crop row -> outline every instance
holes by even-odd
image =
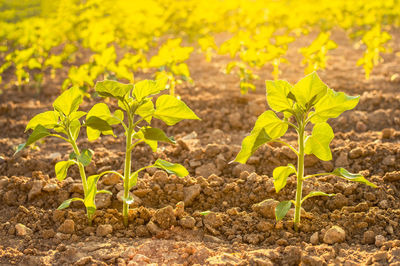
[[[61,69],[68,68],[67,78],[63,79],[63,89],[76,85],[86,89],[93,88],[97,80],[116,79],[134,83],[134,73],[140,71],[147,72],[156,70],[155,79],[167,77],[171,92],[179,83],[192,81],[186,61],[194,52],[203,53],[209,62],[217,54],[228,55],[230,59],[224,71],[237,75],[242,94],[255,87],[253,82],[258,79],[257,70],[266,65],[272,65],[274,80],[279,78],[281,65],[290,61],[287,57],[288,46],[299,37],[313,32],[317,33],[313,41],[299,50],[302,55],[306,74],[325,68],[329,51],[339,46],[331,38],[331,32],[338,28],[343,29],[354,42],[356,47],[364,50],[363,57],[356,63],[363,66],[368,78],[373,67],[381,61],[381,53],[390,51],[388,42],[391,38],[391,30],[400,24],[400,3],[396,1],[320,1],[317,6],[314,1],[305,0],[297,1],[213,1],[209,0],[195,1],[152,0],[148,1],[107,1],[99,0],[77,1],[72,0],[60,1],[13,1],[0,7],[0,77],[5,79],[6,86],[34,85],[39,89],[45,78],[58,78]]]

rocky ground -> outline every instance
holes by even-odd
[[[82,206],[78,203],[63,211],[55,210],[64,199],[83,195],[77,168],[70,168],[69,177],[62,182],[55,179],[54,166],[57,161],[67,158],[70,148],[59,140],[49,138],[32,149],[27,149],[13,157],[15,145],[25,141],[27,134],[23,133],[28,120],[38,113],[51,108],[52,101],[59,93],[59,83],[65,73],[60,73],[60,79],[46,82],[38,96],[33,89],[7,90],[0,97],[0,265],[145,265],[149,264],[274,265],[318,265],[337,264],[354,265],[367,264],[400,265],[399,221],[400,217],[400,144],[400,78],[397,74],[400,66],[400,45],[394,41],[393,54],[384,55],[384,62],[374,70],[370,79],[365,81],[362,70],[354,65],[362,51],[356,51],[342,33],[336,33],[333,38],[339,43],[339,48],[333,51],[326,70],[318,72],[322,79],[332,88],[352,95],[361,94],[360,104],[353,110],[345,113],[339,118],[329,121],[336,135],[331,145],[334,160],[330,162],[321,162],[313,156],[306,157],[306,173],[331,171],[335,167],[346,167],[349,171],[361,173],[380,187],[375,189],[329,176],[306,180],[303,193],[316,190],[337,194],[332,198],[314,197],[304,203],[301,231],[295,233],[290,217],[276,223],[274,216],[274,208],[278,201],[295,198],[295,178],[289,178],[287,187],[277,194],[273,188],[272,170],[278,166],[296,162],[296,157],[289,149],[278,144],[266,145],[258,150],[246,165],[229,164],[239,151],[241,141],[251,129],[256,119],[267,107],[265,96],[264,79],[271,79],[271,67],[261,69],[256,91],[244,96],[240,94],[236,77],[222,74],[227,58],[218,55],[211,63],[206,63],[202,54],[196,54],[188,61],[195,84],[178,86],[178,93],[203,121],[186,121],[169,128],[160,122],[154,123],[176,138],[178,145],[162,145],[158,152],[153,154],[147,146],[140,146],[133,152],[133,168],[138,169],[160,158],[183,164],[190,172],[189,177],[181,178],[150,168],[141,176],[137,186],[131,191],[134,198],[129,218],[130,226],[124,229],[120,213],[122,182],[117,176],[108,175],[100,181],[99,187],[112,191],[113,195],[101,194],[95,199],[98,206],[93,225],[88,227]],[[87,142],[82,132],[80,147],[89,147],[95,151],[94,160],[87,169],[90,175],[109,169],[122,170],[124,137],[121,129],[116,129],[117,138],[104,137],[94,142]],[[310,42],[312,38],[304,38],[292,45],[288,55],[300,63],[284,66],[282,77],[293,83],[303,76],[298,48],[301,44]],[[290,131],[284,139],[296,146],[296,134]],[[85,111],[101,98],[86,99],[83,107]],[[205,216],[200,213],[207,210],[211,213]]]

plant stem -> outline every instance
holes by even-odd
[[[124,170],[124,190],[123,211],[123,222],[125,227],[129,226],[128,225],[129,206],[126,202],[126,200],[129,196],[129,182],[131,171],[131,155],[132,149],[130,149],[132,140],[132,134],[133,130],[131,121],[129,121],[129,126],[128,131],[126,137],[126,146]]]
[[[299,126],[298,137],[299,151],[298,155],[297,176],[297,184],[295,206],[294,225],[295,231],[298,231],[300,223],[301,208],[302,190],[302,186],[304,174],[304,134],[305,128],[303,124],[303,121],[300,121]]]
[[[81,178],[84,192],[84,198],[86,198],[87,192],[88,191],[86,175],[83,164],[79,162],[77,162],[78,165]],[[68,130],[68,135],[69,141],[71,144],[76,155],[79,156],[80,156],[80,152],[75,141],[72,136],[69,129]],[[93,214],[87,209],[86,211],[88,219],[88,223],[90,227],[92,224]]]

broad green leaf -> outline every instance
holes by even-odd
[[[180,177],[184,177],[188,175],[189,175],[189,173],[185,167],[179,164],[175,164],[161,159],[157,159],[153,166],[164,170],[170,174],[174,174]]]
[[[170,95],[162,95],[157,99],[156,104],[156,110],[154,113],[153,117],[157,118],[163,121],[168,125],[173,125],[185,119],[191,119],[200,120],[200,118],[182,101]]]
[[[329,88],[327,94],[318,101],[315,105],[315,111],[311,120],[312,123],[317,123],[326,122],[330,118],[335,118],[345,111],[353,109],[357,105],[359,101],[360,96],[349,96],[342,92],[336,92]]]
[[[25,132],[30,129],[34,129],[39,124],[43,126],[48,129],[54,128],[56,124],[57,125],[59,117],[59,116],[58,112],[54,111],[46,111],[35,116],[30,120],[26,127]]]
[[[155,110],[153,102],[150,100],[147,101],[139,106],[135,112],[135,113],[145,119],[146,122],[150,123],[154,112],[155,112]]]
[[[334,134],[332,129],[328,123],[318,123],[313,127],[312,135],[307,138],[305,145],[305,154],[313,154],[323,161],[327,161],[332,160],[332,156],[331,151],[329,145],[331,141],[334,138]]]
[[[124,115],[123,111],[122,111],[118,109],[114,112],[114,117],[116,117],[116,119],[120,122],[122,122],[124,119]]]
[[[346,169],[342,168],[336,168],[332,173],[332,174],[345,179],[356,182],[365,184],[374,188],[378,188],[377,187],[374,183],[369,182],[367,179],[365,179],[363,175],[359,174],[354,174],[347,171]]]
[[[91,117],[97,117],[105,121],[110,125],[120,124],[120,120],[123,120],[123,113],[121,110],[117,110],[114,114],[118,119],[115,118],[111,113],[108,107],[105,103],[96,103],[90,110],[87,114],[86,118],[87,120]]]
[[[238,162],[244,164],[253,153],[261,146],[266,143],[270,141],[278,138],[284,135],[288,129],[288,125],[277,117],[273,111],[269,110],[259,116],[256,122],[254,127],[249,136],[245,137],[242,142],[241,149],[239,153],[235,158],[234,162]]]
[[[289,82],[283,80],[280,80],[276,81],[266,81],[266,86],[267,100],[269,107],[275,111],[280,112],[281,112],[285,110],[289,110],[292,109],[293,104],[293,100],[287,97],[291,90],[292,86]]]
[[[109,126],[108,122],[102,119],[95,116],[91,116],[86,120],[87,132],[88,140],[91,141],[95,140],[99,137],[101,133],[105,135],[111,135],[115,136],[110,125]]]
[[[145,80],[144,80],[135,84],[133,90],[133,95],[139,103],[141,101],[148,96],[156,94],[165,89],[165,83],[161,81]]]
[[[31,145],[32,144],[40,139],[50,135],[51,133],[43,126],[39,124],[40,125],[37,125],[29,137],[26,143],[25,142],[25,146]]]
[[[75,164],[75,162],[71,160],[67,160],[69,161],[61,161],[56,163],[55,168],[56,177],[59,181],[63,181],[66,178],[68,169],[71,165]]]
[[[70,129],[73,139],[76,140],[78,138],[81,126],[80,121],[78,120],[73,120],[70,124]]]
[[[327,196],[332,197],[330,196],[335,196],[335,194],[329,194],[319,191],[313,191],[311,192],[301,200],[301,204],[302,203],[307,199],[311,197],[320,196]]]
[[[87,178],[87,186],[88,190],[86,196],[85,194],[84,202],[85,206],[88,211],[88,212],[93,213],[96,209],[95,201],[95,197],[97,193],[97,183],[100,177],[100,175],[92,175]]]
[[[82,111],[74,111],[76,112],[72,112],[69,117],[70,121],[76,120],[79,119],[85,115],[86,115],[86,112]]]
[[[174,144],[176,143],[174,139],[172,137],[168,137],[163,130],[157,128],[147,127],[143,127],[141,130],[143,133],[144,138],[148,140],[161,141],[170,143]]]
[[[139,131],[133,135],[133,138],[144,140],[145,143],[149,145],[153,152],[155,152],[157,151],[158,143],[156,140],[150,140],[145,138],[144,133],[141,129],[140,131]]]
[[[291,201],[284,201],[282,202],[281,202],[276,206],[275,211],[276,220],[279,221],[284,218],[289,210],[290,210],[292,203]]]
[[[126,95],[132,90],[134,86],[131,84],[124,84],[116,81],[110,80],[103,80],[105,81],[97,82],[95,86],[95,90],[100,96],[105,97],[111,97],[116,98],[120,100],[123,100]]]
[[[129,190],[135,186],[136,186],[139,172],[143,170],[145,168],[142,168],[138,170],[131,174],[131,175],[129,179]]]
[[[277,193],[283,188],[286,186],[288,176],[289,176],[296,173],[296,171],[295,167],[291,164],[287,165],[289,166],[285,166],[277,167],[273,170],[274,186]]]
[[[298,83],[296,83],[291,90],[291,92],[295,98],[297,103],[301,106],[306,109],[312,106],[318,102],[327,92],[328,86],[324,83],[322,81],[319,77],[316,72],[314,72],[302,78]]]
[[[69,116],[72,113],[78,110],[79,106],[82,102],[82,91],[77,87],[73,87],[65,91],[54,101],[53,106],[56,110],[62,112],[65,116]]]
[[[93,153],[93,151],[89,149],[84,149],[80,152],[82,153],[77,157],[77,161],[84,165],[84,166],[88,166],[90,163],[92,159]]]
[[[75,201],[79,201],[84,202],[84,200],[80,198],[70,198],[72,199],[65,200],[57,209],[57,210],[61,210],[69,207],[71,203],[71,202]]]

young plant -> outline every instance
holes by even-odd
[[[61,94],[53,103],[54,110],[41,113],[32,118],[26,127],[26,131],[33,128],[33,130],[26,143],[20,144],[17,149],[16,153],[28,146],[45,137],[51,136],[59,138],[67,142],[72,146],[73,150],[67,161],[61,161],[56,163],[55,168],[56,178],[61,181],[66,178],[69,167],[73,165],[78,166],[82,182],[84,194],[84,198],[72,198],[65,201],[57,208],[62,209],[69,207],[70,203],[74,201],[80,201],[84,203],[89,224],[91,225],[94,213],[96,209],[95,200],[95,196],[100,193],[106,193],[111,194],[111,192],[104,190],[97,191],[97,183],[100,177],[108,173],[115,173],[112,171],[107,171],[100,174],[89,176],[87,179],[84,167],[89,165],[93,156],[93,152],[89,149],[79,149],[77,145],[77,140],[81,127],[85,126],[94,130],[107,130],[111,128],[107,122],[97,117],[90,117],[87,121],[82,124],[79,119],[87,113],[77,110],[82,102],[82,91],[76,87],[72,87]]]
[[[308,198],[316,196],[331,196],[335,194],[329,194],[319,191],[314,191],[302,198],[302,183],[308,178],[325,175],[334,175],[347,180],[362,183],[372,187],[377,187],[359,174],[353,174],[342,168],[338,168],[330,173],[320,173],[304,176],[304,158],[306,154],[313,154],[324,162],[333,159],[329,145],[334,136],[333,130],[326,121],[330,118],[336,118],[343,112],[354,108],[359,100],[359,96],[349,96],[342,92],[336,92],[321,81],[317,74],[313,72],[302,79],[295,86],[283,80],[273,81],[266,81],[267,101],[272,110],[266,111],[259,116],[251,133],[243,140],[241,149],[234,162],[245,163],[252,154],[262,145],[269,142],[279,142],[289,147],[298,156],[297,168],[292,164],[275,168],[273,172],[274,186],[277,193],[284,188],[290,175],[297,175],[297,186],[295,200],[279,202],[275,211],[277,220],[281,220],[287,213],[293,204],[295,208],[294,226],[297,231],[300,224],[300,212],[302,203]],[[298,135],[298,150],[280,139],[287,131],[289,126],[294,128]],[[314,125],[311,135],[306,130],[306,126],[310,123]],[[278,118],[275,112],[283,113],[283,119]],[[295,123],[289,122],[292,117]]]
[[[95,89],[98,94],[103,97],[111,97],[118,100],[118,104],[119,108],[112,115],[106,104],[102,103],[94,105],[87,115],[88,121],[91,116],[99,117],[111,124],[121,124],[125,131],[126,142],[125,151],[124,176],[121,176],[124,182],[123,209],[123,222],[126,227],[128,223],[128,219],[129,205],[134,201],[128,192],[136,185],[139,172],[150,167],[156,167],[181,177],[188,175],[188,171],[180,164],[175,164],[159,159],[154,164],[141,168],[131,174],[131,155],[134,148],[141,143],[145,143],[149,145],[153,151],[157,150],[158,141],[171,143],[175,143],[174,139],[167,136],[163,130],[151,127],[150,124],[153,118],[159,119],[171,126],[185,119],[199,119],[191,109],[182,101],[170,95],[162,95],[158,97],[154,106],[152,96],[165,89],[167,80],[163,79],[158,81],[144,80],[134,84],[123,84],[116,81],[106,80],[96,84]],[[99,137],[101,133],[106,134],[112,134],[112,131],[107,129],[103,130],[87,128],[87,132],[89,140],[93,140]],[[127,121],[123,120],[125,115]]]

